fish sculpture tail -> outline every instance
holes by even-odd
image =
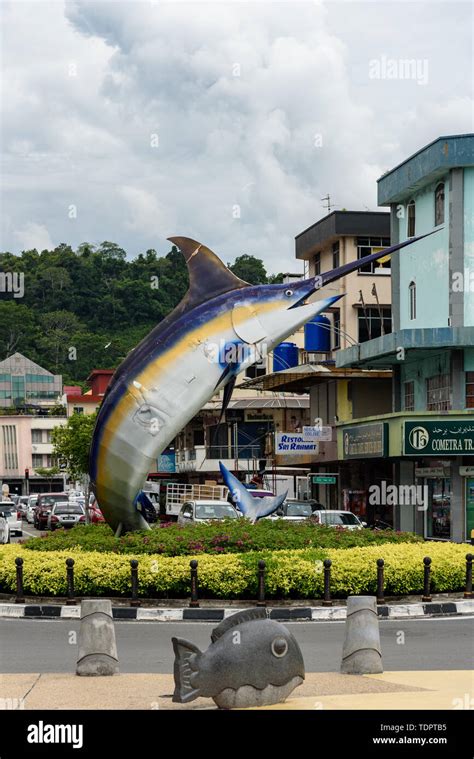
[[[199,671],[199,660],[202,654],[199,648],[185,640],[173,637],[172,641],[175,657],[174,668],[175,690],[173,696],[173,702],[186,703],[198,698],[201,694],[199,688],[194,685]]]

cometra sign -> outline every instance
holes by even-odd
[[[474,455],[474,424],[460,420],[448,421],[419,420],[404,422],[404,434],[403,451],[404,455],[420,455],[424,456],[446,454]]]

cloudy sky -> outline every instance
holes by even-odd
[[[376,178],[438,135],[473,131],[473,4],[448,0],[378,2],[213,2],[82,0],[43,2],[2,2],[3,49],[2,132],[2,225],[0,249],[17,253],[26,248],[113,240],[133,255],[152,247],[166,254],[170,235],[185,235],[202,241],[230,262],[243,252],[263,257],[269,271],[301,270],[294,258],[294,236],[325,214],[322,199],[328,192],[336,208],[377,209]]]

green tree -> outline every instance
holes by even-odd
[[[72,479],[80,479],[88,472],[89,464],[89,454],[93,432],[97,414],[95,413],[90,415],[74,414],[68,418],[66,425],[53,428],[51,437],[53,446],[53,454],[56,458],[60,466],[66,470]]]
[[[267,274],[262,260],[248,254],[244,254],[237,257],[233,265],[228,264],[229,267],[234,274],[243,280],[253,285],[264,284],[267,282]]]

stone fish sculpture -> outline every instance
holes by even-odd
[[[250,609],[232,615],[219,624],[211,634],[211,646],[203,653],[193,644],[178,638],[172,638],[175,656],[174,671],[175,687],[173,702],[187,703],[199,697],[211,697],[219,708],[249,707],[275,704],[285,700],[294,689],[303,683],[305,676],[303,657],[296,639],[281,623],[268,619],[265,609]]]

